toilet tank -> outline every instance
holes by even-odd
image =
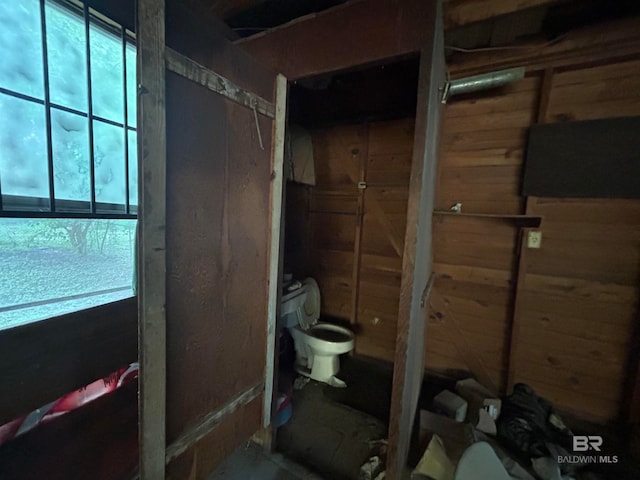
[[[302,287],[287,294],[282,296],[281,307],[281,316],[282,326],[288,328],[292,328],[298,325],[299,321],[297,313],[299,309],[303,306],[306,300],[307,294],[306,286],[303,285]]]

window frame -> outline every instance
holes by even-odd
[[[85,61],[87,80],[87,112],[85,112],[50,101],[50,87],[47,37],[46,0],[39,0],[39,9],[42,44],[42,54],[44,85],[44,98],[41,99],[15,91],[0,86],[0,93],[23,101],[27,101],[44,106],[47,152],[48,197],[5,195],[2,191],[2,185],[0,181],[0,217],[19,218],[70,218],[93,219],[137,219],[138,205],[131,205],[129,135],[137,135],[137,126],[130,126],[128,106],[127,71],[127,47],[131,45],[136,46],[135,34],[122,24],[108,18],[89,6],[88,0],[81,2],[77,0],[48,0],[50,2],[82,18],[85,34]],[[55,199],[55,186],[51,115],[53,109],[83,117],[88,122],[90,201]],[[124,124],[94,114],[91,72],[91,64],[90,31],[92,25],[120,38],[123,69],[123,93],[124,109],[123,116]],[[124,212],[121,203],[96,202],[95,168],[94,127],[95,120],[122,129],[124,140],[125,195]]]
[[[0,410],[0,425],[39,407],[50,401],[108,375],[119,368],[138,360],[138,318],[137,299],[135,295],[128,298],[31,322],[0,330],[0,351],[6,354],[0,365],[0,391],[10,391],[12,395],[5,395]],[[113,0],[109,2],[99,2],[100,8],[115,19],[130,32],[134,27],[135,5],[127,0]],[[93,216],[44,212],[10,212],[4,211],[0,216],[25,218],[106,218],[99,213]],[[128,216],[110,215],[105,217],[115,219],[137,219],[132,210]],[[97,17],[103,17],[97,12],[92,13]],[[34,432],[34,438],[41,433]]]
[[[113,20],[89,6],[91,0],[38,0],[40,23],[44,91],[42,99],[0,86],[0,93],[19,100],[30,102],[44,107],[47,168],[49,197],[10,195],[3,194],[0,181],[0,218],[39,219],[138,220],[138,205],[131,202],[135,199],[131,190],[130,160],[132,156],[137,161],[137,157],[130,154],[130,135],[137,135],[137,119],[130,117],[129,104],[134,98],[137,103],[137,83],[133,96],[129,85],[131,72],[126,64],[132,46],[137,51],[136,34],[125,25],[130,23],[127,19]],[[78,109],[51,101],[47,35],[47,5],[62,9],[69,15],[75,15],[84,25],[84,39],[87,92],[87,105]],[[53,109],[82,117],[87,124],[90,189],[90,200],[55,199],[54,162],[51,115]],[[93,114],[93,102],[91,60],[91,30],[97,28],[112,36],[120,45],[119,56],[122,62],[122,90],[123,112],[122,123]],[[95,155],[93,136],[93,126],[96,121],[119,128],[123,139],[125,183],[125,204],[96,201],[95,168]],[[68,317],[81,318],[85,315],[91,316],[95,308],[96,314],[102,308],[106,309],[114,302],[110,301],[88,307],[52,315],[46,318],[38,318],[0,330],[0,337],[9,331]],[[124,304],[136,296],[135,284],[130,298],[115,301],[116,304]],[[136,278],[135,250],[132,281]],[[137,63],[133,73],[137,76]]]

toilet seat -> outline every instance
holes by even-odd
[[[326,323],[317,323],[307,330],[300,330],[306,337],[305,342],[309,347],[326,355],[339,355],[353,350],[354,346],[354,333],[347,329],[336,325]]]

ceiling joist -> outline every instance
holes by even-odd
[[[446,30],[455,28],[503,15],[514,13],[526,9],[560,3],[566,0],[449,0],[444,3],[443,7],[444,25]]]

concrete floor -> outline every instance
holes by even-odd
[[[293,414],[290,422],[279,429],[277,439],[277,449],[286,456],[311,468],[334,480],[358,480],[360,468],[379,448],[375,441],[385,439],[387,434],[387,425],[380,420],[372,416],[333,401],[325,394],[324,390],[334,388],[311,380],[302,390],[295,390],[292,398]]]
[[[390,395],[391,371],[380,370],[378,365],[372,365],[349,357],[341,359],[343,364],[340,377],[347,381],[347,389],[338,389],[311,380],[301,390],[293,390],[292,405],[292,416],[289,422],[278,430],[276,442],[277,454],[269,455],[255,445],[241,447],[210,476],[208,480],[358,480],[361,466],[374,454],[384,453],[385,444],[377,441],[386,439],[388,404]],[[279,372],[283,390],[289,390],[298,374],[291,371]]]
[[[266,454],[260,446],[251,443],[245,446],[241,447],[228,458],[210,476],[208,480],[321,480],[325,479],[280,454]]]

